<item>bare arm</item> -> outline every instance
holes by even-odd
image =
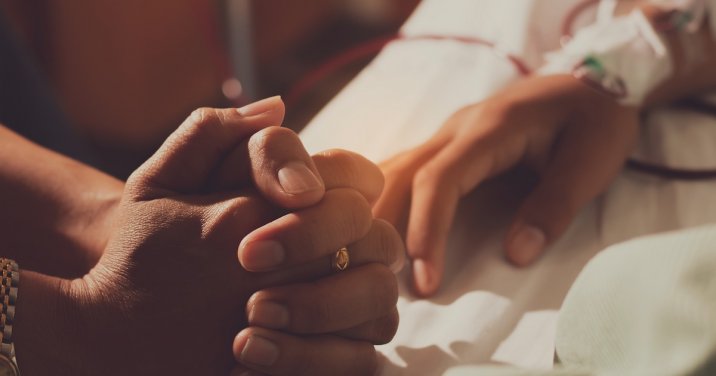
[[[99,171],[32,143],[0,125],[0,254],[18,261],[22,268],[57,276],[72,277],[84,275],[100,257],[106,241],[107,229],[114,209],[121,195],[124,183]]]

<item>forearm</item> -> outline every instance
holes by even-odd
[[[24,270],[36,270],[47,274],[71,277],[83,275],[100,256],[106,237],[107,225],[123,189],[123,184],[117,180],[80,163],[33,144],[7,129],[0,126],[0,223],[0,252],[3,256],[17,260]]]

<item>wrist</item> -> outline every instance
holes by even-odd
[[[68,229],[69,237],[75,239],[80,239],[84,259],[85,273],[89,272],[97,263],[103,254],[113,228],[115,217],[123,191],[123,184],[119,184],[100,191],[96,192],[84,203],[85,211],[76,217]]]
[[[540,119],[544,122],[557,125],[582,116],[587,116],[595,111],[601,111],[623,107],[617,100],[591,87],[569,74],[560,74],[545,76],[533,76],[509,86],[494,98],[501,102],[501,107],[510,112],[534,115],[529,117]]]
[[[637,106],[627,106],[619,102],[619,100],[612,96],[607,94],[602,90],[594,87],[588,83],[570,74],[571,75],[549,76],[547,77],[559,77],[564,87],[564,94],[561,102],[555,103],[557,105],[568,103],[573,114],[580,116],[602,111],[627,107],[639,107]]]
[[[17,361],[23,376],[41,375],[54,374],[52,375],[78,374],[78,365],[82,364],[78,355],[82,353],[79,344],[83,329],[73,312],[76,310],[77,305],[70,292],[70,281],[21,269],[20,278],[22,282],[18,295],[13,332]]]

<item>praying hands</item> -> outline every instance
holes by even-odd
[[[397,285],[393,272],[403,265],[403,248],[399,235],[389,223],[372,218],[371,205],[381,194],[383,179],[378,168],[358,155],[336,150],[309,157],[295,133],[280,127],[284,111],[281,100],[272,98],[239,110],[198,109],[172,134],[162,147],[127,180],[118,202],[103,209],[102,224],[94,224],[106,238],[84,243],[103,245],[102,250],[86,253],[97,262],[85,275],[72,279],[27,270],[30,262],[21,270],[22,292],[18,300],[14,334],[18,363],[24,375],[138,374],[213,375],[250,371],[273,375],[364,375],[373,373],[377,364],[374,345],[389,342],[397,328]],[[21,266],[29,258],[17,257]],[[38,264],[37,270],[51,267]]]

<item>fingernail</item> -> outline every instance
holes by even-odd
[[[277,345],[269,340],[253,334],[247,341],[240,355],[241,361],[262,366],[270,366],[274,364],[278,357],[279,353],[279,349]]]
[[[268,301],[258,301],[254,305],[248,315],[249,324],[253,326],[259,326],[271,329],[283,329],[289,326],[289,313],[286,307],[280,304]]]
[[[242,266],[248,270],[253,271],[263,270],[272,268],[282,263],[285,257],[285,250],[281,243],[271,240],[266,240],[264,241],[255,241],[247,243],[243,248],[241,258]]]
[[[413,270],[413,277],[417,294],[425,296],[432,295],[438,287],[434,276],[433,268],[422,259],[415,259],[412,264]]]
[[[511,258],[514,262],[521,266],[528,265],[538,258],[542,251],[545,245],[546,239],[545,233],[541,230],[533,226],[525,226],[520,229],[517,232],[510,243],[508,251]]]
[[[302,162],[291,162],[282,167],[278,172],[278,179],[281,186],[284,191],[289,194],[299,194],[315,190],[320,189],[321,183],[314,173],[310,170],[306,164]]]
[[[268,98],[247,105],[238,109],[237,110],[240,115],[244,117],[248,117],[260,115],[271,111],[276,109],[276,108],[282,100],[280,96],[276,96]]]

